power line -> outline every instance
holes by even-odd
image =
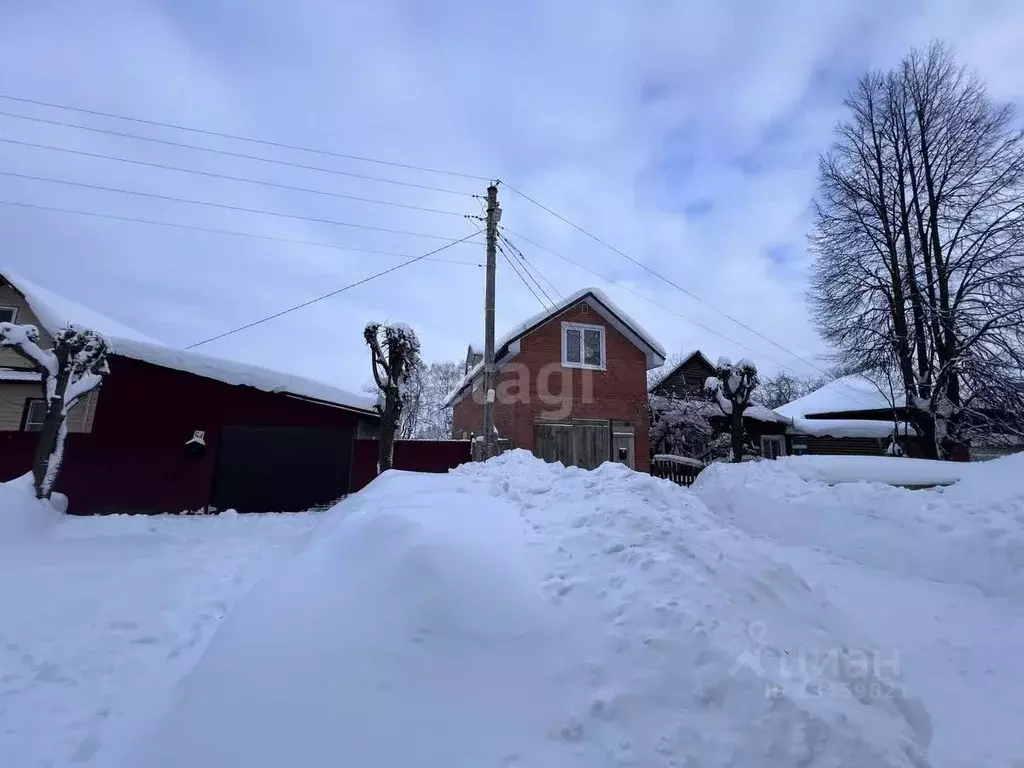
[[[291,185],[263,180],[218,173],[123,157],[90,152],[69,148],[23,141],[0,137],[0,143],[4,143],[33,148],[60,152],[98,159],[108,160],[208,177],[280,189],[320,195],[356,201],[390,206],[405,209],[461,217],[465,215],[458,212],[357,196],[331,191]]]
[[[502,246],[501,243],[497,243],[498,250],[502,255],[523,284],[527,289],[541,305],[544,310],[549,310],[548,305],[540,297],[534,289],[520,272],[515,263]]]
[[[538,287],[547,295],[550,301],[550,295],[541,287],[539,282],[530,270],[544,280],[554,293],[560,297],[562,296],[555,285],[534,265],[530,262],[522,251],[506,238],[504,234],[499,231],[498,236],[501,241],[505,243],[524,264],[524,268],[533,278]]]
[[[339,294],[358,286],[407,266],[426,259],[459,243],[467,241],[481,232],[479,228],[477,231],[461,239],[439,247],[431,251],[347,285],[343,287],[262,318],[186,346],[185,349],[191,349],[251,328]]]
[[[264,157],[152,137],[38,117],[18,114],[0,110],[0,116],[93,132],[108,135],[199,151],[230,157],[337,175],[455,195],[474,197],[472,193],[410,182],[389,179],[335,169]]]
[[[580,263],[527,237],[502,226],[503,231],[512,235],[602,280],[634,295],[661,309],[674,315],[693,325],[776,365],[783,370],[798,374],[792,367],[752,348],[674,310],[625,285],[620,284]],[[847,385],[843,385],[857,399],[864,403],[869,403],[857,390]],[[827,373],[818,368],[820,372]],[[510,242],[506,237],[505,242]]]
[[[158,127],[169,128],[209,136],[248,142],[271,147],[286,149],[363,162],[389,166],[480,181],[490,181],[487,177],[379,159],[276,141],[222,132],[113,113],[4,94],[0,94],[0,99],[64,110]]]
[[[506,188],[608,249],[617,254],[700,303],[781,350],[789,355],[822,373],[827,373],[815,364],[807,360],[771,339],[750,326],[711,304],[692,292],[666,277],[647,265],[629,255],[531,197],[503,182],[498,182],[503,184]]]
[[[110,220],[158,226],[216,234],[236,236],[281,243],[371,254],[401,258],[412,258],[409,254],[345,246],[321,242],[287,238],[240,231],[206,227],[179,223],[153,220],[96,212],[71,209],[0,199],[0,205],[4,205],[65,214],[94,217]],[[479,267],[483,264],[451,260],[429,259],[435,261]],[[461,243],[464,239],[453,241],[449,245]]]
[[[376,226],[319,218],[213,202],[171,196],[160,194],[73,181],[0,170],[0,176],[6,176],[50,183],[62,184],[76,187],[189,204],[212,207],[220,209],[338,226],[438,240],[452,240],[444,236]]]

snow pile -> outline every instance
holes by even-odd
[[[991,595],[1024,595],[1024,458],[1011,457],[982,464],[966,464],[883,457],[796,457],[741,465],[715,464],[700,473],[692,489],[710,508],[752,535],[766,537],[781,543],[822,548],[855,562],[903,575],[976,586]],[[963,476],[957,485],[927,490],[910,490],[879,482],[851,482],[858,476],[903,483],[951,482]]]
[[[724,525],[688,491],[612,463],[591,472],[542,463],[523,451],[511,451],[484,464],[468,464],[445,476],[389,472],[339,506],[317,540],[276,578],[261,585],[228,617],[184,688],[180,703],[129,765],[162,766],[422,766],[677,766],[779,768],[795,766],[928,766],[929,718],[886,664],[891,655],[864,642],[828,604],[790,569],[764,556],[742,532]]]
[[[776,408],[776,412],[788,418],[802,418],[818,414],[870,410],[890,411],[905,406],[905,397],[898,392],[891,394],[865,376],[859,375],[849,375],[829,382],[818,389],[792,402]]]
[[[27,474],[8,482],[0,483],[0,549],[8,547],[22,547],[32,540],[45,536],[63,517],[62,513],[66,508],[66,498],[56,493],[49,502],[36,499],[31,474]]]

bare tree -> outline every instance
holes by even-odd
[[[438,361],[430,364],[427,374],[425,397],[425,423],[421,436],[436,439],[451,439],[453,427],[453,408],[444,404],[448,395],[463,377],[463,364],[458,361]]]
[[[947,47],[937,42],[924,51],[913,50],[893,71],[865,75],[845,100],[851,117],[838,127],[835,144],[819,163],[819,186],[811,240],[816,256],[808,299],[823,336],[844,362],[863,370],[893,365],[898,373],[901,397],[930,457],[948,456],[953,446],[980,429],[1017,429],[1024,391],[1024,134],[1015,124],[1012,106],[993,102],[978,76],[957,65]]]
[[[773,376],[768,377],[760,376],[758,389],[755,394],[755,400],[758,404],[770,409],[774,409],[800,398],[824,386],[831,379],[825,376],[806,376],[802,377],[782,371]]]
[[[107,362],[108,346],[104,337],[90,330],[63,329],[55,335],[53,349],[45,349],[40,346],[40,335],[36,326],[0,323],[0,348],[10,348],[27,360],[41,376],[45,405],[45,414],[33,462],[33,479],[36,497],[50,499],[62,463],[67,433],[67,418],[70,411],[90,392],[98,387],[109,370]]]
[[[420,343],[414,331],[404,324],[383,325],[379,323],[369,323],[364,330],[364,339],[371,350],[371,363],[374,380],[381,394],[383,402],[377,406],[381,421],[379,446],[378,473],[391,469],[393,465],[394,442],[404,404],[404,388],[420,366]]]
[[[714,396],[722,413],[729,417],[733,462],[741,462],[744,451],[744,432],[743,413],[752,402],[752,398],[759,381],[755,365],[747,359],[742,359],[733,365],[728,358],[723,357],[718,360],[715,375],[706,380],[705,389]]]

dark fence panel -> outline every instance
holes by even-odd
[[[443,473],[464,463],[471,461],[471,442],[467,440],[396,440],[394,452],[394,469],[433,473]],[[364,487],[376,477],[379,443],[374,439],[357,439],[354,443],[351,466],[350,491],[354,493]]]
[[[683,463],[669,460],[663,460],[655,458],[652,462],[650,472],[652,476],[670,480],[679,485],[687,487],[693,484],[702,468]]]

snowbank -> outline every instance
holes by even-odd
[[[814,456],[780,457],[775,469],[785,474],[793,474],[805,480],[815,480],[828,483],[870,482],[904,486],[920,486],[949,485],[961,479],[968,467],[966,463],[948,462],[900,457],[878,456]]]
[[[981,464],[943,463],[901,458],[863,457],[798,457],[742,465],[714,464],[700,474],[691,490],[716,512],[749,533],[783,543],[819,547],[859,563],[901,574],[957,584],[971,584],[992,595],[1024,595],[1024,457],[1011,457]],[[958,484],[929,490],[911,490],[877,482],[851,482],[859,473],[894,483],[950,482],[962,477]]]
[[[59,494],[54,494],[54,498],[49,502],[36,500],[31,474],[26,474],[14,480],[0,484],[0,547],[22,547],[26,542],[43,536],[63,518],[62,512],[66,507],[66,498]]]
[[[674,485],[609,463],[592,472],[546,464],[521,451],[511,451],[484,464],[467,464],[445,476],[389,472],[336,508],[335,521],[275,579],[262,584],[228,617],[185,686],[178,706],[129,765],[164,766],[424,766],[739,766],[781,768],[796,765],[928,766],[929,718],[886,664],[861,663],[892,655],[871,647],[792,570],[760,554],[743,532],[724,526],[694,495]]]

